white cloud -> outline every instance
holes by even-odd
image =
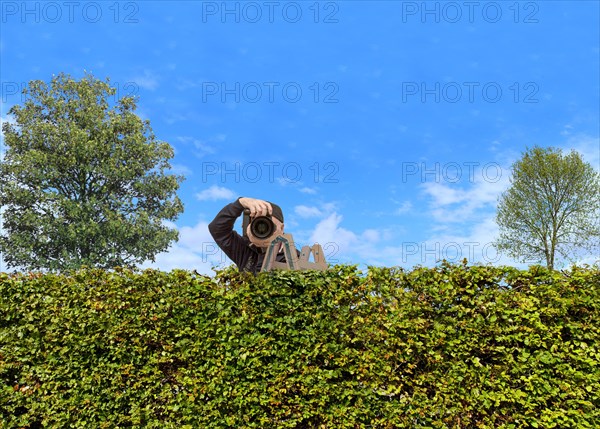
[[[380,239],[380,233],[378,230],[372,229],[368,229],[364,231],[362,235],[363,239],[367,241],[367,242],[371,242],[375,243],[379,241]]]
[[[284,187],[292,185],[296,185],[300,183],[298,182],[296,182],[286,177],[276,177],[275,180],[279,185]]]
[[[310,207],[303,205],[299,205],[294,208],[295,213],[299,216],[303,218],[318,217],[322,216],[322,211],[316,207]]]
[[[216,201],[217,200],[233,200],[236,194],[231,190],[227,188],[214,185],[209,188],[202,191],[196,194],[196,198],[201,201],[208,200]]]
[[[302,193],[309,194],[316,194],[317,192],[317,190],[313,188],[305,187],[303,187],[298,190]]]
[[[437,265],[443,260],[453,263],[459,263],[466,258],[469,264],[479,263],[484,264],[521,266],[513,260],[504,255],[498,253],[493,244],[498,231],[493,214],[487,213],[482,219],[457,228],[454,224],[452,228],[440,227],[427,237],[414,240],[408,239],[400,240],[391,245],[380,245],[372,247],[371,254],[376,261],[376,265],[413,267],[418,265],[431,267]]]
[[[360,233],[356,233],[340,226],[344,217],[336,212],[333,212],[319,222],[315,227],[310,236],[309,244],[320,243],[323,249],[328,263],[363,263],[373,265],[385,265],[393,258],[393,254],[382,254],[381,249],[378,247],[383,239],[390,239],[389,234],[385,231],[374,229],[368,229]]]
[[[461,189],[454,189],[449,185],[437,182],[428,182],[421,185],[425,193],[433,199],[433,203],[438,206],[446,206],[465,201],[467,198],[467,192]]]
[[[212,274],[212,268],[220,265],[219,263],[210,261],[208,256],[195,253],[177,244],[173,244],[169,249],[168,252],[162,253],[156,256],[154,263],[147,262],[141,266],[142,269],[149,268],[159,269],[163,271],[171,271],[174,269],[195,270],[202,274]]]
[[[582,155],[584,161],[589,163],[597,169],[600,169],[600,139],[592,137],[588,135],[577,135],[569,138],[563,146],[563,150],[567,151],[574,150],[578,152]]]
[[[192,144],[195,149],[195,155],[199,158],[203,158],[204,156],[214,154],[216,151],[215,147],[212,143],[221,143],[226,140],[226,134],[217,134],[217,135],[204,139],[199,139],[194,137],[186,136],[180,136],[175,139],[185,144]]]
[[[148,70],[144,70],[143,75],[138,75],[133,78],[132,81],[141,88],[142,88],[154,91],[158,86],[158,78],[156,74]]]
[[[459,262],[466,258],[470,263],[515,264],[512,260],[499,254],[492,244],[499,233],[495,220],[496,207],[499,196],[509,186],[510,170],[495,163],[489,163],[470,172],[467,183],[455,183],[441,180],[421,184],[421,191],[428,199],[429,213],[433,221],[423,239],[419,241],[405,241],[395,248],[399,253],[395,263],[406,266],[423,265],[432,266],[444,259],[453,262]]]
[[[419,243],[420,247],[418,252],[415,256],[420,260],[416,262],[425,265],[432,265],[440,260],[445,259],[451,262],[459,262],[466,258],[469,263],[478,263],[499,265],[514,264],[513,260],[499,253],[492,244],[498,235],[498,227],[495,221],[495,213],[488,212],[483,218],[476,222],[467,224],[464,232],[453,230],[442,230],[428,238],[423,243]]]
[[[187,121],[189,118],[189,113],[187,114],[182,114],[174,112],[169,112],[165,115],[164,119],[167,124],[171,125],[177,122]]]
[[[399,215],[407,213],[411,211],[413,207],[412,203],[409,201],[403,201],[399,207],[394,211],[394,214]]]
[[[193,170],[190,168],[182,164],[172,164],[171,167],[171,171],[175,174],[182,175],[187,177],[193,175]]]
[[[336,211],[337,207],[336,203],[331,202],[327,203],[321,203],[319,207],[315,206],[299,205],[294,207],[295,214],[301,218],[322,218],[326,217],[330,215]]]
[[[206,243],[211,243],[214,241],[208,229],[208,222],[203,222],[203,221],[193,226],[184,226],[179,229],[179,238],[178,245],[197,253],[201,253],[206,251]]]
[[[202,274],[213,274],[213,267],[223,267],[232,263],[216,244],[213,239],[208,230],[208,222],[202,221],[194,226],[184,226],[179,229],[179,241],[171,246],[168,251],[157,255],[154,263],[149,262],[144,263],[140,268],[154,268],[166,271],[170,271],[176,269],[195,270]]]
[[[481,172],[475,175],[473,180],[468,187],[458,187],[452,183],[431,182],[425,183],[421,186],[425,194],[430,197],[430,213],[437,222],[448,223],[465,222],[481,216],[486,210],[495,209],[498,198],[509,185],[509,170],[495,165],[493,174]]]
[[[342,216],[336,213],[332,213],[327,217],[319,222],[316,226],[310,238],[310,242],[323,244],[328,243],[336,243],[341,252],[347,252],[352,244],[357,243],[357,236],[352,232],[339,226],[343,218]]]

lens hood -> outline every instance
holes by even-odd
[[[258,239],[265,239],[269,237],[274,233],[275,229],[275,225],[272,220],[270,216],[260,216],[253,219],[250,224],[250,229],[253,235]]]

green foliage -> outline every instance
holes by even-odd
[[[156,140],[149,123],[136,116],[136,100],[128,96],[113,102],[117,89],[88,75],[79,82],[64,74],[52,78],[51,84],[32,80],[24,92],[25,100],[22,106],[14,105],[9,112],[14,118],[14,123],[4,122],[3,129],[7,150],[0,166],[0,205],[4,208],[3,221],[4,233],[0,238],[0,249],[9,267],[22,267],[33,270],[45,269],[57,271],[80,267],[84,265],[109,268],[140,263],[167,249],[170,243],[178,237],[177,231],[164,225],[164,220],[175,220],[184,207],[175,194],[182,177],[166,174],[174,151],[168,143]]]
[[[594,428],[600,425],[600,269],[574,267],[564,274],[537,266],[523,272],[513,268],[442,264],[432,269],[371,268],[363,274],[353,266],[337,266],[325,272],[271,272],[253,276],[228,269],[211,278],[188,272],[79,270],[68,275],[0,274],[0,419],[6,428],[63,427],[250,428]]]
[[[499,199],[498,211],[496,220],[500,228],[500,236],[496,244],[498,249],[525,262],[535,260],[545,260],[548,267],[554,268],[556,254],[568,260],[586,251],[597,255],[600,241],[600,174],[575,151],[563,156],[560,149],[534,147],[523,154],[522,158],[514,164],[511,179],[511,186]]]

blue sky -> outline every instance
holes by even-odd
[[[231,263],[213,244],[206,226],[221,208],[241,195],[275,201],[285,210],[286,231],[292,233],[298,245],[321,243],[330,262],[393,266],[434,265],[441,259],[457,261],[465,257],[474,263],[517,264],[490,246],[497,233],[494,217],[498,195],[509,185],[510,166],[528,146],[539,145],[578,150],[598,168],[600,147],[600,10],[598,1],[447,2],[377,1],[238,2],[162,1],[37,2],[1,1],[0,79],[2,86],[1,121],[11,120],[6,111],[22,99],[17,89],[36,79],[48,81],[62,71],[78,78],[86,71],[101,79],[109,78],[120,94],[139,96],[139,115],[149,120],[156,136],[174,146],[173,170],[186,176],[179,193],[186,210],[175,223],[181,240],[147,266],[163,269],[184,268],[210,273],[212,267]]]

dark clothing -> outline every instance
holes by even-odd
[[[256,274],[261,271],[265,254],[262,251],[251,244],[248,238],[242,236],[233,229],[237,218],[242,215],[244,209],[238,200],[229,204],[222,209],[208,226],[210,232],[216,243],[224,252],[237,266],[240,271],[248,271]],[[283,252],[279,252],[276,257],[277,262],[285,262],[285,257]]]

